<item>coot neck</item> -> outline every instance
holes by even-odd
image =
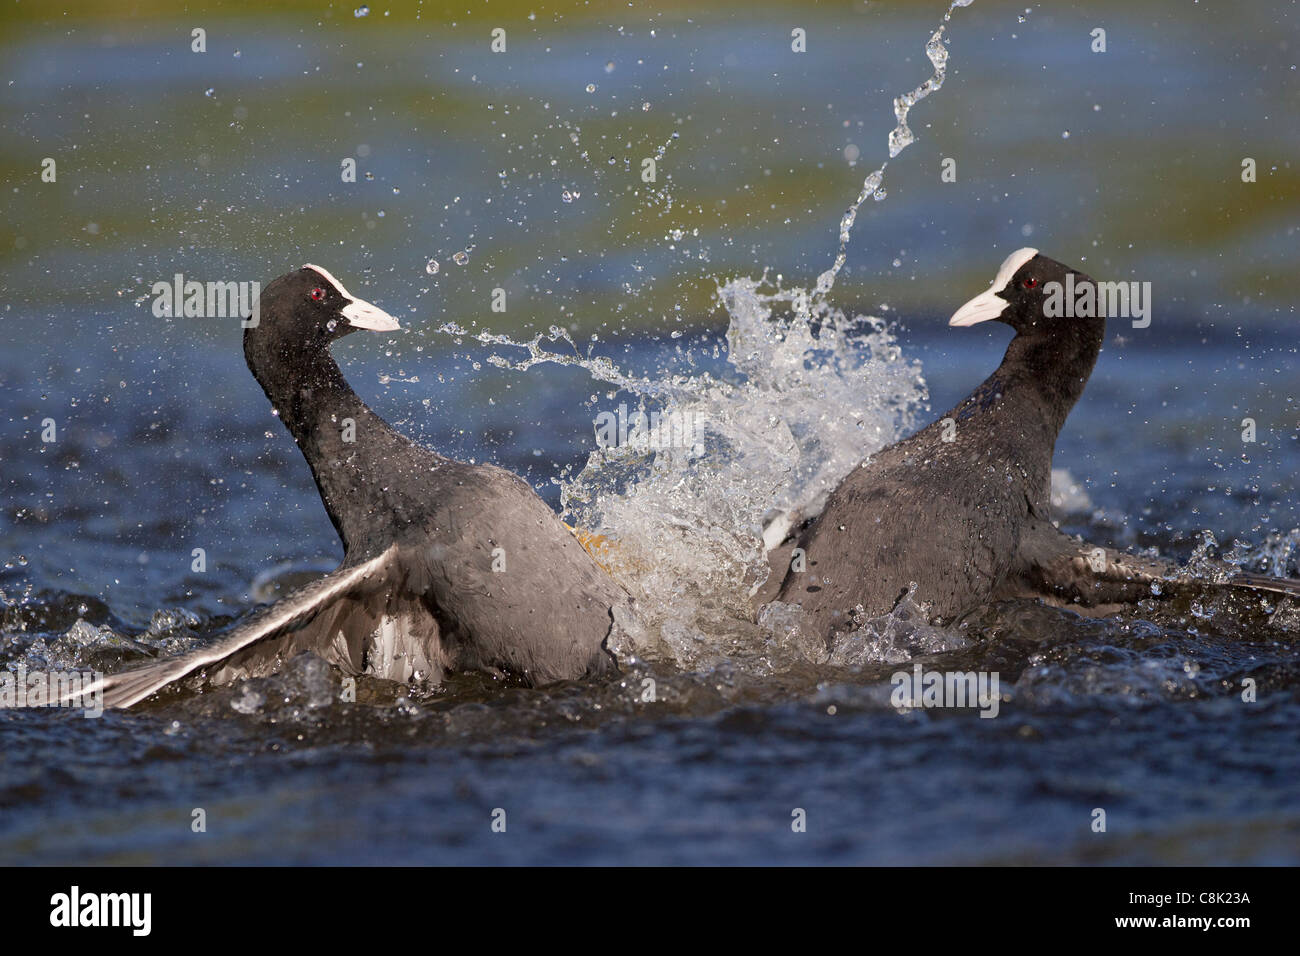
[[[325,345],[298,352],[269,355],[245,349],[249,367],[309,464],[324,506],[350,556],[362,552],[373,531],[374,516],[391,510],[380,505],[385,494],[386,462],[410,443],[370,409],[351,388]]]
[[[1008,479],[1028,503],[1029,511],[1046,519],[1049,513],[1051,467],[1055,444],[1066,417],[1082,393],[1100,350],[1104,328],[1080,327],[1052,337],[1018,334],[1011,342],[998,369],[953,410],[959,434],[963,428],[971,428],[985,453],[1008,465]]]
[[[1009,344],[1002,362],[993,377],[1000,381],[1004,390],[1025,390],[1033,396],[1033,404],[1039,407],[1054,442],[1071,410],[1082,395],[1100,352],[1104,336],[1104,323],[1082,320],[1064,333],[1049,336],[1020,333]]]
[[[338,365],[325,348],[283,357],[281,361],[271,363],[249,362],[252,372],[275,408],[277,414],[304,452],[311,443],[319,438],[318,432],[327,427],[342,434],[344,419],[351,418],[356,422],[355,413],[373,415],[346,381]]]

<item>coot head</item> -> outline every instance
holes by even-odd
[[[261,293],[257,323],[245,329],[245,353],[261,351],[309,353],[324,349],[333,341],[356,330],[391,331],[400,327],[396,319],[380,308],[353,295],[327,269],[309,264],[270,282]]]
[[[1022,335],[1048,336],[1085,331],[1094,333],[1104,325],[1104,317],[1074,315],[1071,292],[1094,282],[1089,276],[1039,253],[1035,248],[1023,248],[1014,252],[1004,260],[990,288],[961,306],[949,321],[950,326],[968,326],[994,319],[1009,325]]]

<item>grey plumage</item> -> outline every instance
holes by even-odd
[[[405,681],[418,677],[437,683],[449,671],[479,670],[540,684],[617,670],[605,646],[615,607],[629,606],[628,594],[603,571],[548,506],[523,480],[499,467],[461,463],[420,447],[374,414],[350,388],[327,350],[330,342],[355,328],[396,329],[396,320],[349,294],[325,269],[306,267],[270,283],[262,294],[260,324],[244,333],[247,363],[311,466],[323,503],[345,546],[345,559],[338,570],[294,592],[209,645],[182,656],[105,679],[106,706],[129,706],[178,678],[201,671],[217,682],[270,673],[301,650],[312,650],[348,674],[369,674]]]
[[[883,450],[848,474],[828,498],[824,508],[770,556],[771,578],[757,597],[760,602],[776,599],[801,606],[811,630],[828,638],[856,627],[861,619],[889,613],[910,589],[933,622],[950,623],[990,600],[1027,595],[1089,608],[1128,603],[1152,594],[1153,582],[1179,583],[1185,576],[1171,564],[1104,549],[1073,540],[1052,526],[1049,511],[1051,462],[1058,434],[1094,367],[1104,336],[1105,317],[1049,314],[1045,296],[1050,283],[1066,284],[1069,268],[1028,248],[1009,255],[990,289],[961,308],[951,322],[961,326],[997,318],[1017,331],[996,371],[953,410],[919,432]],[[1225,572],[1224,584],[1297,595],[1300,583]],[[804,549],[805,571],[790,566],[794,547]],[[1081,288],[1093,280],[1075,271],[1072,286]]]
[[[906,439],[888,447],[851,472],[830,495],[821,513],[805,526],[797,540],[806,553],[807,571],[786,573],[777,597],[802,606],[815,632],[828,635],[855,627],[855,617],[884,615],[916,584],[916,596],[935,621],[950,622],[987,600],[1012,567],[1028,522],[1049,520],[1051,458],[1057,435],[1096,361],[1104,332],[1104,319],[1046,320],[1042,314],[1042,286],[1065,278],[1067,267],[1025,249],[1003,264],[1000,287],[985,293],[1004,309],[982,318],[1000,318],[1018,329],[998,370],[948,414]]]
[[[1173,561],[1102,547],[1068,535],[1049,523],[1032,521],[1024,531],[1010,571],[993,592],[992,599],[1031,597],[1092,613],[1111,613],[1145,598],[1162,597],[1220,587],[1300,597],[1300,581],[1240,570],[1223,562],[1212,562],[1213,578],[1193,575]]]

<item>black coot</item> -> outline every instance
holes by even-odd
[[[803,606],[813,632],[829,637],[857,626],[857,621],[890,612],[915,583],[915,598],[934,623],[949,623],[990,600],[1030,595],[1073,606],[1121,605],[1152,594],[1150,583],[1179,575],[1174,564],[1099,548],[1066,536],[1052,525],[1049,513],[1051,466],[1056,440],[1067,415],[1081,395],[1100,352],[1105,330],[1105,316],[1076,316],[1066,306],[1068,288],[1081,289],[1092,279],[1027,247],[1008,255],[990,288],[961,307],[948,323],[960,327],[997,319],[1016,331],[997,370],[951,411],[917,433],[881,451],[848,474],[816,515],[770,556],[774,573],[759,601],[775,599]],[[1295,594],[1298,582],[1239,574],[1225,583]],[[790,557],[795,546],[804,550],[803,560],[792,567]]]
[[[548,506],[518,477],[493,465],[471,465],[443,457],[412,442],[373,413],[350,388],[328,350],[332,342],[357,329],[395,331],[399,323],[382,310],[351,295],[327,270],[310,265],[272,281],[261,294],[259,322],[244,332],[246,362],[310,465],[325,507],[342,540],[346,556],[338,570],[294,592],[204,648],[105,679],[105,706],[129,706],[185,675],[205,668],[216,683],[273,672],[289,657],[309,649],[349,674],[437,682],[449,671],[474,670],[514,675],[534,685],[616,670],[605,645],[615,608],[629,604],[627,594],[602,570]]]

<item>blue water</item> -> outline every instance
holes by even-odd
[[[1157,605],[1115,621],[1090,621],[1032,604],[999,606],[971,626],[976,646],[936,660],[998,671],[1016,693],[995,720],[941,712],[896,713],[888,703],[890,665],[855,673],[796,671],[766,682],[734,673],[656,674],[668,691],[657,705],[638,704],[639,675],[609,686],[504,691],[470,680],[434,700],[402,705],[383,687],[368,706],[314,705],[310,669],[260,683],[267,701],[253,714],[238,713],[234,689],[185,696],[96,720],[51,712],[0,712],[4,778],[0,793],[0,859],[35,862],[1003,862],[1007,861],[1280,862],[1295,860],[1298,690],[1294,628],[1235,602],[1219,602],[1210,618]],[[80,381],[113,384],[112,402],[81,400],[57,454],[41,453],[27,421],[58,402],[71,408],[76,374],[8,362],[2,378],[17,414],[4,427],[5,546],[28,560],[5,571],[5,655],[15,661],[40,638],[57,645],[78,619],[138,634],[158,609],[186,609],[194,618],[170,623],[170,633],[191,634],[245,611],[252,575],[283,560],[337,558],[337,547],[303,464],[233,354],[143,395],[129,363],[83,364]],[[1265,477],[1296,474],[1297,447],[1279,427],[1245,465],[1203,410],[1228,394],[1245,407],[1262,407],[1297,367],[1293,348],[1275,338],[1253,348],[1276,373],[1223,358],[1244,345],[1216,342],[1217,359],[1194,337],[1168,343],[1152,357],[1109,346],[1056,458],[1086,485],[1100,519],[1076,515],[1067,524],[1099,540],[1160,545],[1167,554],[1187,554],[1201,529],[1260,540],[1259,515],[1283,530],[1295,525],[1294,484]],[[581,398],[592,386],[577,369],[451,377],[454,362],[433,359],[419,377],[448,373],[433,411],[418,405],[419,384],[380,388],[354,337],[343,349],[347,372],[374,404],[434,445],[528,470],[546,492],[544,463],[574,461],[582,451]],[[917,322],[915,353],[924,358],[938,405],[960,395],[998,355],[999,336]],[[532,414],[475,404],[485,379]],[[209,548],[209,572],[190,573],[190,547]],[[1242,676],[1259,681],[1258,703],[1237,699]],[[1108,834],[1089,831],[1095,807],[1109,812]],[[193,808],[207,811],[207,834],[189,832]],[[1209,463],[1199,478],[1178,464],[1190,454]],[[794,808],[808,812],[807,833],[790,830]],[[495,809],[506,810],[506,834],[489,830]],[[526,436],[546,424],[537,457]],[[655,349],[631,352],[653,365]]]
[[[435,332],[447,320],[527,337],[557,322],[628,369],[663,372],[682,348],[715,373],[725,317],[709,301],[717,280],[770,269],[809,283],[832,259],[838,218],[884,147],[891,96],[925,78],[923,47],[943,4],[809,12],[814,55],[791,61],[787,7],[748,3],[624,13],[503,9],[521,54],[490,74],[483,18],[303,16],[291,9],[211,22],[208,60],[184,53],[189,27],[146,7],[140,21],[6,18],[1,155],[13,178],[0,237],[0,664],[79,661],[109,668],[140,659],[132,640],[178,651],[251,610],[253,578],[287,562],[304,575],[329,568],[341,553],[305,465],[244,366],[233,322],[156,320],[138,299],[171,274],[265,281],[303,261],[319,261],[404,321],[396,346],[355,335],[335,349],[351,383],[378,412],[441,452],[513,468],[558,506],[558,479],[592,449],[592,395],[609,391],[577,368],[498,369],[486,361],[495,350]],[[307,660],[250,687],[179,693],[93,721],[65,712],[0,710],[0,863],[1294,863],[1300,859],[1300,616],[1291,605],[1213,594],[1196,601],[1149,602],[1115,619],[1091,620],[1024,601],[989,607],[966,624],[967,648],[922,659],[927,668],[998,671],[1009,698],[995,720],[971,712],[897,711],[888,702],[893,664],[846,670],[795,665],[764,679],[730,666],[694,672],[632,667],[616,682],[526,690],[460,677],[433,698],[410,701],[395,686],[364,681],[359,705],[322,698],[329,677]],[[912,113],[918,141],[889,168],[889,198],[861,215],[836,304],[894,318],[904,356],[922,361],[935,414],[957,402],[998,363],[1008,329],[947,329],[945,315],[987,283],[1005,251],[1027,243],[1106,278],[1152,280],[1158,309],[1147,331],[1112,324],[1098,368],[1059,441],[1056,460],[1088,494],[1060,514],[1063,526],[1100,543],[1190,558],[1206,531],[1262,569],[1297,574],[1296,246],[1297,55],[1291,4],[1037,7],[981,0],[954,15],[948,84]],[[627,193],[620,165],[676,132],[666,163],[672,211]],[[363,143],[376,179],[340,185],[336,161]],[[28,174],[48,152],[60,157],[60,186],[42,192]],[[1087,52],[1088,31],[1101,22],[1112,40],[1104,61]],[[500,282],[514,303],[505,315],[488,311],[486,293]],[[939,183],[939,159],[958,157],[959,183]],[[1238,182],[1243,155],[1259,159],[1260,182]],[[643,678],[657,680],[658,703],[639,701]],[[59,441],[40,441],[43,419],[55,419]],[[1245,417],[1257,421],[1258,442],[1242,444]],[[191,571],[192,549],[206,550],[207,571]]]

